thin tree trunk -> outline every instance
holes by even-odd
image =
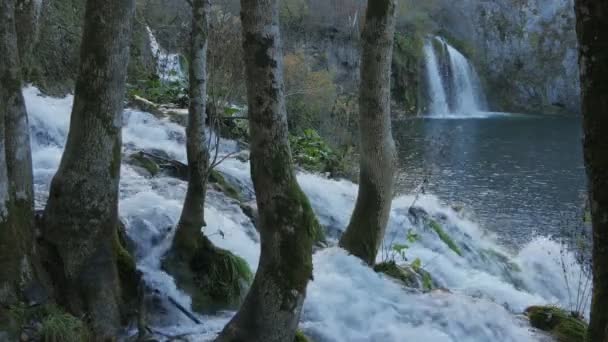
[[[278,18],[278,0],[241,0],[241,13],[251,138],[251,172],[259,213],[259,226],[261,241],[261,254],[257,272],[251,288],[241,308],[218,337],[218,341],[293,342],[306,292],[307,283],[312,276],[312,252],[313,236],[319,227],[315,216],[306,197],[301,190],[296,180],[288,139],[288,132],[284,97],[283,70]]]
[[[192,23],[190,61],[189,68],[189,95],[190,99],[188,125],[186,130],[187,138],[187,152],[189,176],[188,190],[173,245],[173,252],[191,257],[195,250],[200,246],[201,230],[204,225],[204,208],[208,176],[209,160],[205,129],[207,93],[206,95],[207,77],[206,66],[207,60],[208,20],[210,8],[210,0],[192,0],[193,15]]]
[[[577,17],[577,31],[579,42],[579,56],[584,134],[584,155],[588,178],[588,186],[591,209],[593,232],[593,291],[590,322],[587,337],[587,341],[593,342],[608,341],[608,183],[608,2],[601,0],[576,0],[575,6]]]
[[[394,166],[396,154],[395,147],[391,132],[390,109],[390,82],[393,41],[395,26],[395,0],[379,0],[377,1],[368,1],[365,26],[362,35],[363,44],[362,49],[361,80],[359,98],[361,148],[359,190],[355,208],[348,227],[340,241],[340,246],[370,265],[374,264],[378,250],[383,239],[391,208],[393,186]]]
[[[59,169],[52,181],[49,199],[44,214],[45,238],[55,250],[59,258],[60,272],[53,275],[63,302],[71,312],[78,315],[87,314],[97,340],[113,339],[120,325],[121,286],[116,264],[119,253],[117,249],[118,223],[118,192],[121,158],[121,120],[129,55],[129,45],[135,0],[87,0],[80,60],[80,71],[76,85],[69,134]]]
[[[31,160],[26,110],[21,90],[21,71],[17,43],[17,35],[15,25],[15,0],[3,0],[0,6],[0,72],[0,285],[0,303],[20,298],[22,289],[33,279],[31,256],[33,241],[33,201]]]

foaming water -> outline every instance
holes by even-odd
[[[463,215],[429,194],[417,197],[406,195],[394,199],[385,246],[406,241],[407,231],[416,232],[419,237],[404,254],[410,262],[418,258],[443,290],[426,293],[404,287],[377,273],[337,247],[320,250],[314,256],[314,281],[310,282],[300,327],[317,341],[501,341],[534,341],[540,338],[519,315],[529,304],[568,304],[569,298],[559,263],[553,256],[560,251],[560,245],[547,237],[537,237],[515,253],[501,247],[493,236]],[[172,278],[160,268],[161,260],[171,243],[173,229],[179,217],[187,183],[168,177],[144,177],[126,163],[122,165],[120,190],[120,214],[135,245],[134,251],[147,284],[157,298],[156,310],[150,313],[150,324],[154,331],[167,335],[187,334],[192,341],[211,340],[234,313],[225,312],[215,316],[198,316],[203,324],[195,325],[166,301],[169,296],[187,308],[191,299],[178,289]],[[58,166],[68,128],[71,97],[60,99],[40,97],[36,88],[24,89],[31,125],[37,199],[37,207],[43,207],[51,178]],[[214,243],[243,257],[255,271],[259,256],[259,237],[250,219],[244,214],[236,201],[210,189],[206,207],[206,233]],[[327,233],[332,245],[349,222],[358,186],[345,180],[338,181],[307,173],[298,173],[298,179]],[[184,127],[142,112],[126,109],[123,122],[124,153],[151,148],[163,151],[173,158],[185,161]],[[239,183],[249,197],[252,193],[249,164],[230,157],[218,167],[219,171]],[[438,223],[457,246],[458,253],[437,235],[430,222]],[[221,151],[226,153],[237,150],[235,142],[222,140]],[[383,259],[390,251],[385,247],[378,260]],[[571,277],[578,276],[573,267]],[[567,252],[565,258],[575,259]]]

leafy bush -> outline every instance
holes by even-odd
[[[186,108],[189,102],[188,95],[188,90],[186,81],[182,80],[166,81],[162,81],[157,76],[149,79],[137,81],[137,83],[128,86],[128,95],[130,99],[135,95],[142,97],[158,104],[174,104],[181,108]]]
[[[290,143],[294,162],[308,171],[317,172],[328,172],[332,175],[337,175],[344,169],[343,158],[332,150],[314,129],[305,129],[301,135],[290,135]]]
[[[318,129],[330,114],[336,98],[336,86],[333,81],[333,75],[326,70],[312,71],[307,63],[303,53],[298,53],[294,54],[289,54],[284,57],[284,68],[286,96],[286,105],[288,117],[289,128],[292,133],[301,133],[303,130],[312,128]]]

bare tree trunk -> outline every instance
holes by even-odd
[[[577,17],[577,31],[579,42],[579,57],[581,84],[583,122],[584,130],[584,154],[588,178],[589,199],[591,206],[593,233],[593,291],[590,322],[586,341],[593,342],[608,341],[608,179],[608,88],[607,84],[608,80],[608,2],[601,0],[576,0],[575,5]]]
[[[15,22],[15,0],[3,0],[0,6],[0,72],[0,285],[0,303],[20,298],[20,292],[33,278],[31,255],[33,243],[33,200],[31,159],[26,111],[21,89],[21,71],[17,43],[17,36]]]
[[[282,70],[282,58],[278,18],[278,0],[241,0],[241,11],[251,138],[251,171],[259,213],[259,226],[261,241],[261,254],[257,272],[251,288],[241,308],[218,337],[217,341],[293,342],[306,292],[307,283],[312,276],[312,246],[318,223],[307,199],[301,190],[296,179],[289,145]]]
[[[186,130],[187,138],[187,152],[189,176],[188,190],[173,244],[173,252],[191,257],[197,248],[202,246],[199,239],[203,238],[201,230],[204,225],[204,208],[209,165],[209,152],[207,148],[205,129],[207,92],[206,94],[207,78],[206,66],[207,60],[207,54],[208,20],[210,8],[210,0],[192,0],[192,7],[193,11],[189,73],[189,95],[190,99],[188,125]]]
[[[129,45],[135,0],[87,0],[80,60],[80,71],[76,85],[69,134],[60,166],[52,182],[49,199],[44,214],[45,238],[58,255],[60,270],[53,275],[63,302],[71,312],[80,315],[87,313],[94,333],[98,340],[113,339],[120,325],[121,286],[117,265],[125,255],[118,250],[118,192],[121,158],[121,122],[127,67],[129,59]]]
[[[362,35],[363,44],[362,49],[361,80],[359,97],[361,149],[359,190],[355,208],[348,227],[340,241],[340,246],[373,266],[379,248],[383,239],[391,208],[393,186],[394,166],[396,155],[395,146],[391,132],[390,109],[390,83],[393,42],[395,27],[395,0],[379,0],[377,1],[368,1],[365,26]]]
[[[32,55],[32,49],[36,42],[37,42],[39,29],[39,20],[41,13],[43,0],[16,0],[15,17],[19,54],[22,68],[26,75],[29,69]]]

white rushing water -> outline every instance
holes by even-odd
[[[432,195],[402,196],[394,200],[385,245],[404,241],[411,246],[404,254],[410,262],[419,257],[423,267],[431,273],[438,286],[446,289],[425,293],[404,287],[377,273],[337,247],[322,249],[314,254],[314,280],[309,285],[300,327],[317,342],[366,341],[392,342],[413,341],[441,342],[448,341],[537,341],[541,338],[520,315],[527,306],[538,304],[568,305],[570,297],[564,279],[560,255],[567,266],[574,264],[574,255],[561,252],[560,244],[546,237],[530,237],[530,242],[518,251],[507,251],[497,244],[494,238],[462,213],[451,208]],[[227,312],[214,316],[200,316],[202,324],[196,325],[165,301],[167,294],[187,307],[191,300],[177,288],[172,278],[160,269],[160,262],[171,241],[173,227],[178,219],[187,183],[168,177],[146,177],[127,164],[122,165],[120,191],[120,214],[127,227],[127,233],[134,242],[138,265],[149,287],[156,290],[156,311],[150,313],[150,323],[154,330],[166,335],[188,334],[192,341],[211,340],[234,313]],[[58,99],[40,96],[37,89],[29,87],[24,90],[31,125],[35,179],[38,208],[44,205],[51,178],[58,167],[68,128],[72,97]],[[259,238],[251,221],[241,210],[237,202],[211,189],[206,206],[207,234],[214,243],[243,257],[255,271],[259,255]],[[349,181],[330,180],[315,174],[299,173],[298,180],[331,238],[337,236],[347,224],[356,198],[357,186]],[[124,154],[141,149],[157,149],[178,160],[185,160],[184,127],[139,111],[125,110],[123,124]],[[240,184],[251,195],[249,165],[231,157],[219,166],[219,171]],[[428,223],[430,218],[440,224],[457,246],[459,253],[442,241]],[[220,145],[223,153],[237,150],[236,143],[226,140]],[[566,267],[566,274],[572,279],[578,279],[578,267]],[[419,239],[413,243],[406,242],[407,231],[417,232]],[[408,213],[414,201],[417,215]]]
[[[485,97],[478,74],[467,58],[463,54],[440,37],[434,37],[425,43],[424,48],[425,60],[430,101],[429,114],[434,117],[448,117],[452,116],[469,117],[476,117],[486,109]],[[435,51],[435,45],[439,46],[441,50],[439,54]]]
[[[440,72],[436,54],[431,41],[427,41],[424,46],[424,50],[426,61],[426,70],[429,87],[430,107],[429,106],[430,113],[434,113],[438,115],[444,115],[449,114],[450,111],[448,105],[446,92],[443,85],[443,80]]]

